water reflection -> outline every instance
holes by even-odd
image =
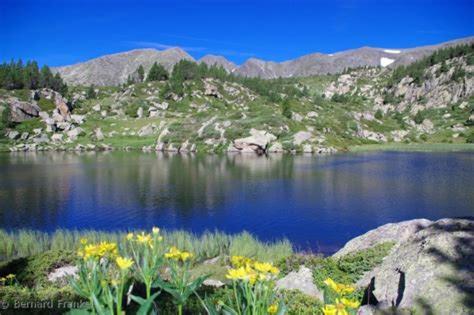
[[[474,153],[375,153],[338,155],[323,157],[276,155],[261,157],[250,155],[186,155],[128,152],[78,153],[59,153],[0,154],[0,226],[6,228],[28,227],[51,231],[59,227],[111,229],[146,228],[156,225],[172,228],[182,228],[200,232],[206,229],[219,229],[234,233],[246,229],[267,240],[286,236],[300,246],[329,252],[354,236],[383,223],[419,217],[434,218],[473,215],[474,178]]]

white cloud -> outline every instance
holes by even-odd
[[[184,50],[191,52],[205,51],[208,48],[204,47],[189,46],[173,45],[156,42],[142,41],[130,41],[129,44],[131,44],[136,47],[144,48],[148,48],[165,49],[174,48],[178,47]]]

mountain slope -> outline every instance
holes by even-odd
[[[55,68],[52,70],[59,72],[66,82],[75,85],[88,85],[93,84],[98,86],[117,85],[125,82],[128,76],[132,74],[141,64],[147,70],[156,62],[163,65],[167,70],[171,70],[174,64],[183,59],[195,61],[190,55],[180,48],[172,48],[166,50],[160,51],[153,49],[141,49],[109,55],[90,60],[86,62],[68,66]]]
[[[303,56],[296,59],[280,62],[266,61],[252,57],[239,67],[222,56],[206,55],[198,61],[211,65],[219,65],[224,67],[228,72],[232,72],[238,75],[248,77],[258,77],[266,79],[296,77],[305,77],[313,75],[342,73],[345,69],[366,66],[393,67],[399,65],[406,65],[416,61],[432,53],[436,50],[445,47],[474,42],[474,36],[435,45],[400,50],[366,47],[330,54],[315,53]],[[153,49],[142,49],[100,57],[86,62],[68,66],[56,68],[52,70],[59,72],[66,82],[75,85],[88,85],[92,84],[100,86],[117,85],[125,82],[128,76],[132,74],[141,63],[147,71],[155,61],[162,64],[169,70],[181,59],[196,61],[180,47],[160,51]]]

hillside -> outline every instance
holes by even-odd
[[[71,87],[66,97],[47,89],[32,91],[22,90],[0,91],[0,105],[12,114],[21,114],[21,121],[4,123],[8,139],[4,141],[4,147],[14,151],[41,150],[141,149],[146,151],[193,152],[255,152],[259,153],[286,152],[327,153],[344,150],[357,145],[383,143],[472,143],[474,118],[474,45],[466,45],[442,50],[409,66],[392,69],[376,67],[358,68],[342,74],[270,80],[248,79],[226,74],[215,68],[203,68],[191,63],[181,63],[180,81],[174,73],[169,80],[137,83],[119,87],[97,87],[94,91],[81,86]]]
[[[238,66],[221,56],[208,55],[198,60],[208,65],[220,65],[229,72],[246,77],[257,77],[267,79],[299,77],[340,73],[349,68],[368,66],[394,67],[409,64],[426,56],[441,48],[473,42],[474,38],[470,37],[436,45],[419,47],[408,49],[390,49],[366,47],[329,54],[316,53],[303,56],[296,59],[280,62],[274,62],[251,58],[244,63]],[[169,70],[181,59],[195,61],[192,57],[180,48],[173,48],[162,51],[151,49],[138,49],[127,52],[108,55],[73,65],[52,69],[60,73],[67,83],[75,85],[82,85],[111,86],[125,83],[128,76],[132,75],[141,64],[147,71],[155,61]]]

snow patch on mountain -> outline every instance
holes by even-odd
[[[385,57],[381,57],[380,61],[380,65],[383,67],[385,67],[391,64],[396,60],[394,59],[387,58]]]

